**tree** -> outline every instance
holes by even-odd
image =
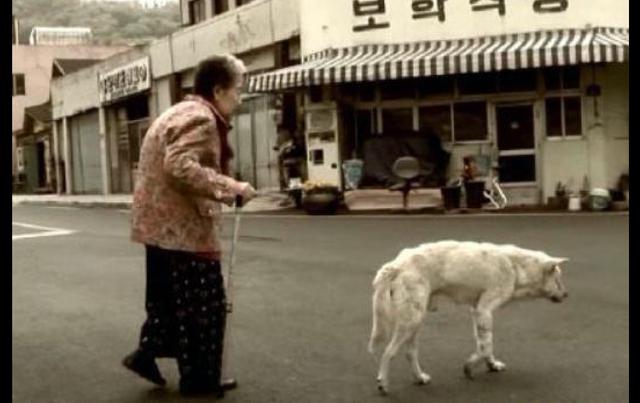
[[[95,43],[106,44],[129,44],[166,36],[180,27],[180,12],[178,3],[169,3],[165,6],[153,9],[145,9],[136,3],[106,2],[89,2],[78,0],[12,0],[13,12],[20,22],[20,43],[28,43],[29,34],[34,26],[60,27],[91,27]]]

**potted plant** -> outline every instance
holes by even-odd
[[[567,190],[566,185],[562,184],[562,182],[558,182],[556,186],[555,192],[555,196],[554,207],[562,210],[566,210],[568,206],[569,196]]]
[[[339,198],[340,192],[338,187],[331,183],[324,181],[306,181],[303,186],[303,192],[302,203],[303,207],[308,214],[335,214],[339,204]]]
[[[476,180],[477,171],[478,171],[476,162],[472,156],[467,156],[463,158],[463,169],[462,176],[467,204],[467,208],[481,208],[485,200],[484,192],[485,188],[485,182],[482,180]]]
[[[450,183],[446,186],[441,187],[440,189],[444,207],[447,210],[460,209],[460,204],[462,191],[461,180],[455,180]]]

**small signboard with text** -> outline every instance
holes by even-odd
[[[150,68],[149,58],[147,57],[135,61],[128,64],[105,73],[98,73],[99,99],[101,104],[108,103],[127,96],[144,91],[149,89],[151,85]]]

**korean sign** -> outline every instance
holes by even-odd
[[[300,0],[300,23],[301,53],[303,57],[327,49],[369,44],[398,44],[412,42],[452,40],[565,29],[584,29],[588,27],[619,27],[624,28],[629,26],[629,0],[408,0]]]
[[[351,29],[355,32],[361,32],[380,29],[386,29],[392,26],[387,12],[387,3],[393,0],[352,0],[352,6],[355,23]],[[411,0],[405,2],[406,6],[411,8],[411,18],[415,20],[422,19],[433,19],[441,23],[446,22],[446,5],[448,0]],[[456,0],[462,2],[468,2],[469,8],[472,12],[494,12],[499,16],[506,16],[508,0]],[[569,0],[533,0],[527,2],[534,12],[540,14],[565,12],[569,7]],[[512,4],[519,8],[523,7],[523,2],[519,0]]]
[[[106,103],[133,94],[149,89],[151,80],[148,58],[143,58],[108,72],[98,74],[98,79],[100,103]]]

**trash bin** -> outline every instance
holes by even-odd
[[[352,159],[344,161],[343,166],[343,172],[345,184],[348,189],[357,189],[359,185],[362,178],[363,168],[363,161],[358,159]]]
[[[589,208],[593,211],[599,211],[606,210],[609,206],[611,199],[609,191],[607,189],[595,188],[590,192],[589,199]]]
[[[444,206],[446,210],[456,209],[460,208],[461,190],[461,186],[448,186],[440,188]]]
[[[485,181],[468,181],[464,183],[466,196],[467,208],[481,208],[485,201],[484,191],[485,189]]]

